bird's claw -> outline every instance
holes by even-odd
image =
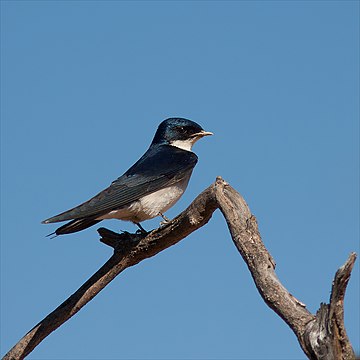
[[[141,235],[147,235],[149,232],[144,229],[141,225],[140,223],[135,223],[136,227],[137,225],[139,229],[136,232],[136,234]]]
[[[163,214],[161,213],[158,214],[163,218],[163,221],[160,222],[160,226],[162,226],[166,225],[171,222],[171,219],[170,219]]]
[[[137,235],[147,235],[149,232],[143,229],[142,231],[142,229],[138,229],[135,233]]]

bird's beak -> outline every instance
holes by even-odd
[[[214,134],[211,132],[205,131],[203,130],[193,135],[195,137],[202,137],[212,135]]]

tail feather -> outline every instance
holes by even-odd
[[[54,233],[48,235],[52,235],[54,234],[55,236],[60,235],[68,234],[80,231],[96,224],[97,223],[101,221],[102,220],[97,220],[93,218],[84,218],[80,219],[77,219],[73,220],[62,226],[57,229]]]

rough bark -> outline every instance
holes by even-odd
[[[305,328],[303,335],[303,347],[309,350],[309,358],[314,359],[321,359],[325,360],[338,359],[355,359],[355,355],[347,336],[344,324],[344,299],[346,289],[356,257],[356,253],[351,253],[347,261],[336,273],[333,283],[329,304],[322,303],[316,314],[315,320],[309,323]]]
[[[125,269],[153,256],[178,242],[208,222],[215,210],[219,208],[226,220],[234,243],[248,267],[257,288],[265,303],[279,315],[289,326],[297,337],[300,345],[309,359],[356,359],[345,330],[343,302],[348,281],[357,255],[352,253],[346,263],[336,272],[329,304],[322,304],[316,315],[311,314],[302,302],[298,300],[282,285],[275,272],[275,262],[263,244],[258,228],[256,218],[251,213],[246,203],[239,193],[221,178],[217,178],[215,183],[202,192],[184,211],[169,223],[147,234],[118,234],[104,228],[98,230],[102,242],[114,248],[114,253],[108,261],[72,295],[63,303],[34,327],[4,356],[3,360],[23,359],[47,336],[75,314],[105,287],[110,282]]]

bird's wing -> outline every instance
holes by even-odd
[[[197,157],[193,152],[185,151],[169,145],[161,145],[156,148],[152,147],[123,175],[116,180],[107,188],[89,200],[74,208],[43,221],[43,223],[50,223],[82,218],[98,216],[122,207],[142,197],[179,182],[185,178],[190,176],[193,169],[197,162]]]

